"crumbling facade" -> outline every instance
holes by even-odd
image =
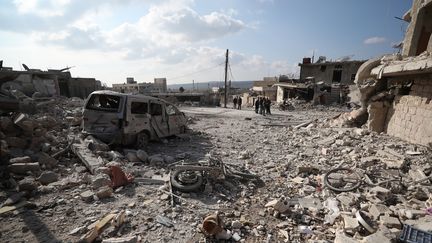
[[[93,78],[73,78],[68,70],[69,68],[60,70],[48,69],[46,72],[39,69],[28,69],[23,71],[13,70],[12,68],[4,67],[0,67],[0,87],[3,94],[8,95],[13,90],[17,90],[30,97],[36,93],[40,96],[60,96],[85,98],[93,91],[102,89],[101,82]]]
[[[430,38],[432,31],[432,1],[415,0],[411,10],[405,14],[404,19],[410,22],[404,40],[402,54],[389,55],[370,60],[361,66],[356,77],[356,83],[361,94],[360,100],[362,107],[356,114],[367,113],[368,117],[367,125],[369,129],[379,132],[386,132],[391,135],[401,138],[413,143],[428,145],[432,144],[432,127],[430,123],[432,116],[432,58],[430,54],[432,50],[432,45]]]

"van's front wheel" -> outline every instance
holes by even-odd
[[[147,147],[150,139],[148,135],[146,133],[142,132],[137,135],[136,145],[137,149],[141,149],[145,150]]]

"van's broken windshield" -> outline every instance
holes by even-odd
[[[99,94],[95,94],[93,95],[92,95],[88,103],[86,108],[88,109],[95,110],[101,110],[109,112],[117,112],[119,108],[120,104],[120,101],[121,97],[112,95]]]

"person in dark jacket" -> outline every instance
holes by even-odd
[[[271,115],[271,111],[270,110],[271,106],[271,102],[269,98],[266,98],[265,103],[266,113]]]
[[[264,116],[265,116],[265,99],[263,96],[261,99],[260,97],[260,103],[259,101],[260,105],[260,114]]]
[[[232,108],[236,109],[237,107],[237,97],[234,97],[233,101],[234,107]]]
[[[239,96],[237,100],[238,105],[238,109],[241,110],[242,100],[241,96],[240,98]]]
[[[258,115],[259,107],[259,98],[257,98],[254,105],[255,105],[255,111]]]

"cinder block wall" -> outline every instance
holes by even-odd
[[[428,143],[432,143],[432,79],[427,78],[415,80],[410,92],[409,95],[400,96],[396,96],[390,109],[387,116],[387,133],[391,135],[395,136],[416,144],[428,145]]]

